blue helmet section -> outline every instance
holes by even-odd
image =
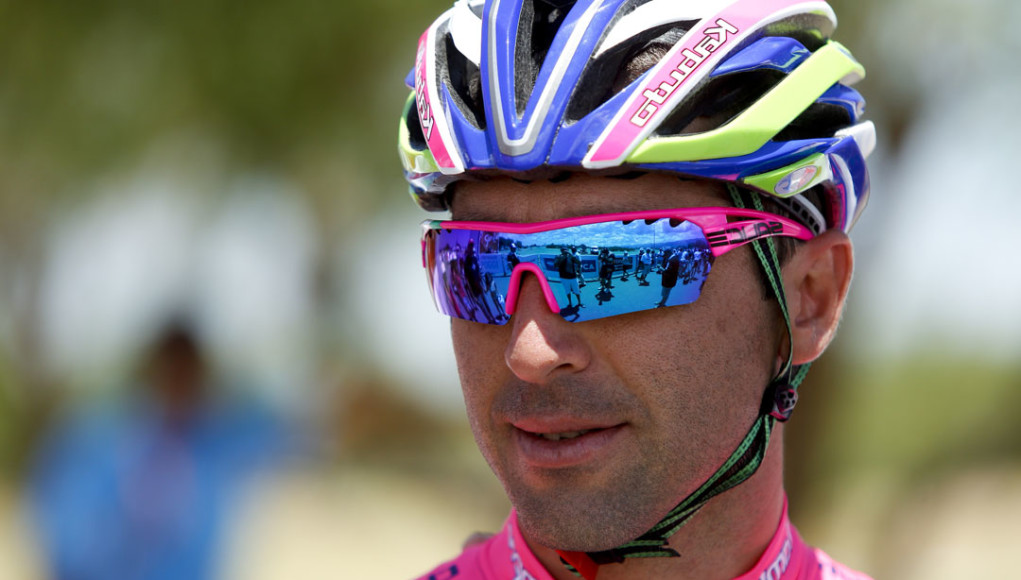
[[[790,73],[806,58],[812,53],[797,40],[784,37],[765,37],[757,40],[724,61],[710,74],[711,78],[729,74],[769,69],[785,73]]]
[[[495,0],[487,4],[483,16],[482,60],[480,64],[483,96],[490,106],[486,108],[489,147],[497,168],[509,170],[529,170],[545,164],[571,96],[588,61],[609,22],[626,0],[581,0],[569,10],[550,44],[522,113],[518,113],[518,85],[529,81],[532,71],[521,70],[521,66],[532,55],[520,55],[528,46],[517,46],[523,2],[511,0]],[[477,159],[470,159],[467,165],[476,166]]]

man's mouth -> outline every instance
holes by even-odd
[[[603,457],[614,447],[613,442],[619,439],[625,424],[605,426],[595,426],[558,428],[551,425],[526,429],[519,426],[515,429],[518,452],[526,464],[542,468],[560,468],[589,463],[599,457]]]
[[[533,435],[552,441],[558,441],[562,439],[574,439],[583,435],[598,430],[596,429],[586,429],[584,430],[572,431],[557,433],[537,433]]]

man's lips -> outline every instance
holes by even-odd
[[[510,420],[511,425],[517,429],[534,434],[563,433],[581,431],[589,431],[610,428],[620,424],[616,421],[606,420],[597,420],[568,417],[541,418],[535,417]]]
[[[558,468],[578,466],[598,458],[609,451],[614,442],[618,440],[626,425],[626,423],[598,422],[570,419],[568,420],[523,420],[513,422],[514,440],[517,450],[523,462],[533,467],[548,468]]]

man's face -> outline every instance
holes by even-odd
[[[773,371],[782,333],[775,304],[763,299],[752,251],[744,247],[717,259],[697,302],[572,324],[549,310],[535,277],[526,273],[515,314],[505,327],[452,319],[452,334],[469,420],[482,453],[506,489],[527,537],[545,546],[564,550],[593,551],[612,548],[642,535],[716,470],[737,446],[757,416],[762,393]],[[509,180],[459,184],[452,207],[453,219],[522,222],[626,211],[728,205],[721,186],[652,174],[631,180],[577,176],[555,184],[545,181],[524,184]]]

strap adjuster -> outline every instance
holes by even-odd
[[[785,422],[789,419],[798,400],[798,393],[791,385],[783,383],[775,385],[773,389],[773,403],[769,415],[781,422]]]

